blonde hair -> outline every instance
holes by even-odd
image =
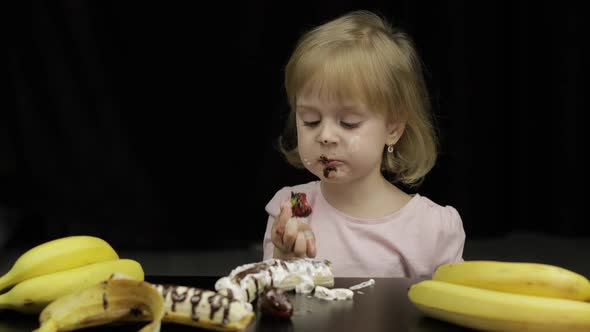
[[[405,131],[397,143],[393,153],[387,153],[385,145],[383,150],[382,172],[386,175],[393,175],[392,180],[410,186],[418,185],[435,164],[437,152],[437,140],[430,113],[430,102],[423,76],[421,63],[410,38],[404,33],[391,27],[385,20],[368,11],[355,11],[312,29],[301,37],[286,66],[285,73],[285,86],[290,109],[287,125],[283,134],[279,139],[279,148],[289,163],[297,167],[303,167],[297,148],[297,136],[295,120],[296,101],[298,96],[314,91],[319,93],[321,97],[341,100],[348,97],[356,98],[367,105],[373,110],[385,116],[386,121],[405,121]]]

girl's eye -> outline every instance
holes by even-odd
[[[318,125],[320,121],[303,121],[303,125],[309,127],[314,127]]]
[[[359,127],[361,123],[359,122],[355,123],[341,122],[341,126],[347,129],[352,129],[357,128]]]

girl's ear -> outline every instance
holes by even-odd
[[[390,122],[387,127],[388,134],[386,142],[387,145],[395,145],[397,142],[401,137],[402,136],[405,129],[405,122],[399,121],[395,122]]]

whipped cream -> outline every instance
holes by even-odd
[[[314,296],[317,298],[334,301],[337,300],[345,300],[352,299],[354,295],[353,291],[349,289],[343,288],[338,288],[330,289],[320,286],[315,286]]]
[[[356,290],[371,286],[373,286],[375,283],[374,279],[370,279],[370,280],[363,282],[360,283],[356,285],[349,287],[350,290]]]
[[[312,292],[315,286],[315,284],[311,276],[303,274],[299,274],[298,276],[300,277],[300,282],[296,285],[295,289],[296,293],[304,294],[308,294]]]
[[[164,298],[164,304],[166,312],[177,312],[190,313],[191,318],[197,320],[209,320],[224,325],[232,322],[239,321],[254,311],[251,303],[240,301],[213,291],[190,287],[154,284],[153,285]]]
[[[320,284],[326,286],[333,286],[333,273],[330,261],[308,258],[288,260],[270,259],[261,262],[245,264],[237,267],[231,271],[229,275],[221,278],[216,282],[215,287],[216,291],[227,293],[229,289],[235,298],[243,301],[252,302],[266,287],[275,287],[284,290],[291,290],[295,289],[296,292],[306,294],[311,293],[316,284]]]

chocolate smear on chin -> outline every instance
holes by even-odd
[[[325,167],[323,172],[324,176],[324,177],[329,178],[330,176],[330,172],[337,172],[337,169],[335,167],[329,166],[327,167]]]
[[[325,167],[323,173],[323,174],[325,178],[329,178],[330,176],[330,172],[337,172],[337,168],[332,166],[327,166],[330,161],[325,155],[321,155],[319,159],[320,163],[322,163]]]

